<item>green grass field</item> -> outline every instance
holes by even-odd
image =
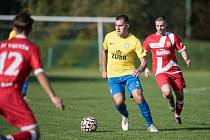
[[[107,88],[106,81],[101,79],[98,73],[89,71],[74,71],[64,70],[59,72],[59,74],[55,71],[49,71],[50,79],[58,95],[62,97],[66,106],[63,112],[56,110],[34,78],[30,78],[28,98],[30,98],[29,104],[38,119],[42,135],[40,139],[45,140],[104,140],[137,140],[141,139],[148,140],[210,140],[210,95],[209,97],[210,89],[210,72],[205,71],[189,72],[184,72],[187,87],[185,90],[185,105],[182,115],[183,125],[176,125],[173,118],[175,116],[169,110],[166,102],[162,96],[152,76],[148,79],[142,77],[141,80],[144,90],[144,95],[149,103],[155,124],[160,131],[159,133],[152,134],[147,131],[143,117],[140,115],[137,107],[133,100],[126,96],[127,100],[126,101],[130,115],[129,119],[130,125],[130,130],[126,132],[121,131],[121,117],[114,108],[112,100]],[[98,122],[98,128],[96,132],[92,133],[85,133],[80,130],[80,121],[86,116],[94,116]],[[7,134],[17,130],[4,122],[1,118],[0,120],[0,134]]]

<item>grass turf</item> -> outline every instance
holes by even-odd
[[[144,95],[150,107],[154,122],[157,127],[160,131],[159,133],[152,134],[147,131],[145,122],[143,118],[140,114],[136,104],[126,94],[126,102],[129,113],[130,130],[126,132],[121,131],[121,117],[114,108],[112,100],[107,87],[106,81],[101,79],[95,72],[87,72],[69,71],[61,70],[63,71],[49,71],[49,78],[51,81],[57,94],[63,99],[66,106],[63,112],[56,110],[35,79],[30,77],[28,96],[30,99],[29,103],[38,120],[41,131],[41,140],[79,140],[83,139],[88,140],[103,140],[107,139],[114,140],[112,139],[121,140],[133,139],[168,140],[180,140],[184,139],[191,140],[206,140],[210,139],[210,95],[209,97],[210,88],[209,84],[210,78],[210,72],[201,71],[193,72],[184,72],[185,79],[188,87],[185,90],[185,105],[182,114],[182,125],[177,125],[174,120],[174,114],[169,111],[167,104],[156,84],[153,75],[148,79],[141,77],[141,82],[144,89]],[[93,133],[85,133],[80,130],[80,121],[86,116],[93,116],[97,119],[98,125],[97,131]],[[0,119],[0,134],[7,134],[17,130]]]

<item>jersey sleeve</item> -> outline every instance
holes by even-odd
[[[184,49],[185,51],[185,46],[181,41],[178,36],[174,35],[175,45],[176,48],[179,53],[183,51]]]
[[[38,47],[33,47],[32,51],[31,52],[30,51],[31,55],[30,63],[34,71],[34,73],[35,75],[40,73],[43,72],[43,67],[41,61],[41,56],[40,51]]]
[[[135,51],[138,57],[138,58],[142,58],[142,57],[146,56],[146,52],[142,46],[140,41],[138,39],[137,41]]]
[[[150,51],[149,43],[148,38],[146,38],[143,44],[143,47],[146,52]]]
[[[108,33],[105,37],[103,44],[103,47],[106,51],[108,48]]]

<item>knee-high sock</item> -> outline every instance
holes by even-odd
[[[184,105],[184,101],[178,101],[177,99],[176,104],[176,117],[179,117],[182,111]]]
[[[123,104],[119,106],[115,105],[116,109],[124,116],[127,118],[128,117],[128,113],[125,102],[124,104]]]
[[[33,131],[21,131],[7,136],[5,137],[9,140],[37,140],[37,133],[36,132],[32,130]]]
[[[151,115],[149,107],[146,101],[144,100],[143,99],[142,103],[138,104],[139,108],[139,109],[147,124],[147,127],[149,127],[153,124],[153,120]]]

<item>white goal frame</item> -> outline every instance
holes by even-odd
[[[63,16],[32,16],[32,17],[35,21],[50,22],[75,22],[92,23],[97,23],[97,27],[98,45],[99,65],[99,69],[100,71],[101,61],[101,50],[103,43],[103,37],[104,33],[103,28],[103,23],[114,23],[115,21],[115,17],[81,17]],[[51,47],[48,51],[47,67],[51,67],[52,63],[52,54],[53,52]],[[0,15],[0,20],[8,21],[8,20],[10,21],[14,19],[15,15]]]

